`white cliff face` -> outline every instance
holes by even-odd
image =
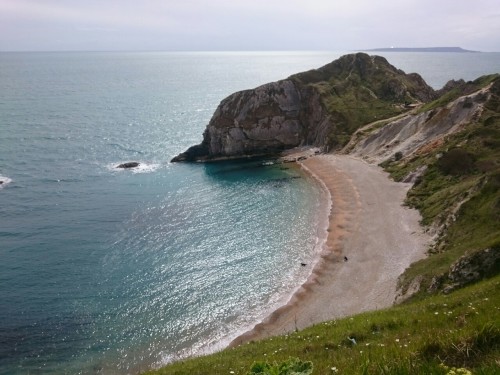
[[[444,141],[445,137],[458,131],[472,121],[475,116],[479,117],[483,108],[483,104],[487,99],[489,86],[472,94],[458,98],[444,107],[431,110],[418,114],[409,114],[399,118],[376,130],[366,137],[357,139],[357,143],[348,145],[346,151],[373,163],[379,163],[388,159],[398,152],[404,157],[423,151],[425,147],[435,145]]]

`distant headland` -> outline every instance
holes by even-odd
[[[385,48],[367,49],[362,51],[377,52],[442,52],[465,53],[477,53],[481,51],[477,51],[467,50],[460,47],[426,47],[418,48],[396,47],[388,47],[390,48]]]

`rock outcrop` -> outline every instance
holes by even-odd
[[[385,126],[371,130],[369,126],[359,130],[365,135],[361,140],[355,136],[350,143],[343,151],[363,158],[373,163],[380,163],[398,154],[402,157],[408,157],[412,155],[427,152],[430,148],[442,145],[445,137],[461,130],[475,118],[480,117],[484,102],[488,99],[490,85],[469,95],[462,96],[446,105],[426,111],[411,113],[388,122]],[[370,135],[366,136],[369,131]]]
[[[454,290],[487,277],[497,274],[500,270],[500,253],[498,248],[487,248],[487,249],[464,255],[454,262],[447,273],[434,277],[428,289],[429,292],[434,292],[438,290],[442,290],[446,294]]]
[[[128,162],[120,164],[115,168],[125,169],[129,169],[138,167],[141,164],[138,162]]]
[[[344,145],[355,130],[374,119],[399,114],[406,110],[404,104],[410,102],[426,102],[435,97],[435,93],[418,74],[406,74],[389,64],[385,58],[359,53],[345,56],[321,68],[298,74],[281,81],[266,84],[256,88],[235,93],[223,100],[217,108],[204,133],[202,143],[193,147],[175,157],[172,161],[186,161],[209,160],[271,154],[302,145],[336,149]]]

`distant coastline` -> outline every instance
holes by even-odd
[[[362,50],[360,51],[377,52],[443,52],[464,53],[480,53],[480,51],[467,50],[460,47],[426,47],[418,48],[396,47],[391,47],[387,48],[379,48]]]

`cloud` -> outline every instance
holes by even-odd
[[[478,0],[474,3],[464,0],[408,0],[404,1],[388,0],[375,2],[371,0],[257,0],[249,1],[227,0],[100,0],[0,0],[0,49],[12,48],[16,49],[51,48],[55,34],[64,46],[71,49],[90,48],[82,40],[89,40],[88,35],[94,35],[93,40],[100,40],[98,48],[111,49],[137,49],[142,44],[144,48],[165,49],[342,49],[371,48],[396,44],[410,46],[432,46],[438,44],[460,45],[466,41],[465,48],[499,49],[500,33],[496,0]]]

